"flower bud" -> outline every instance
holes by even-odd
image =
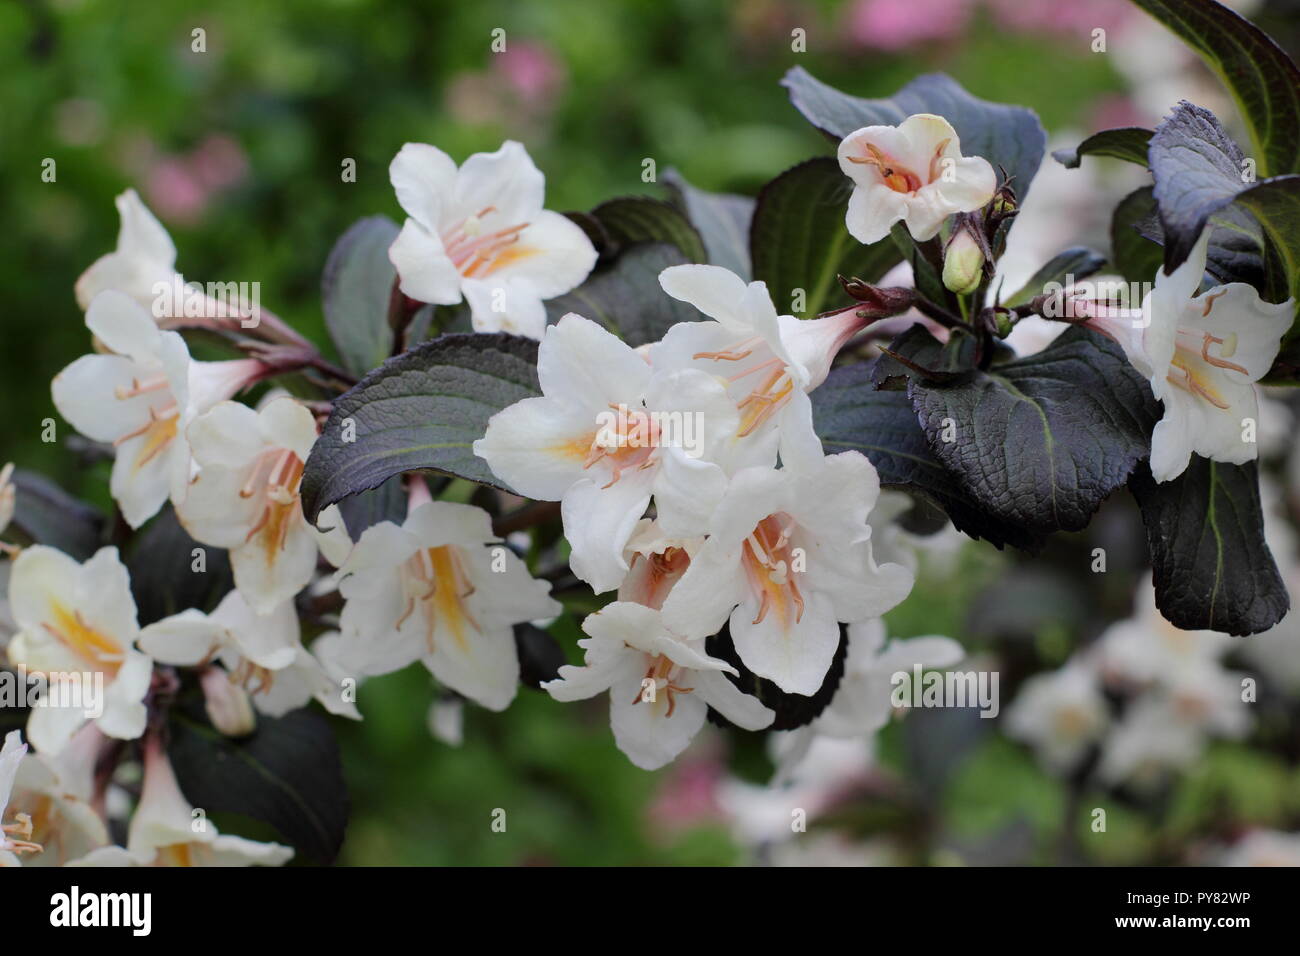
[[[943,283],[949,290],[960,295],[972,293],[977,289],[981,281],[985,259],[983,252],[975,239],[963,228],[953,234],[946,248],[942,276]]]
[[[213,726],[224,735],[232,737],[246,736],[255,730],[256,718],[249,695],[243,688],[231,681],[226,671],[219,667],[208,667],[200,674],[200,683],[205,696],[205,710]]]
[[[995,333],[997,337],[1005,339],[1011,332],[1014,327],[1014,321],[1012,315],[1006,310],[999,309],[994,312]]]
[[[1018,211],[1018,205],[1013,193],[1005,187],[997,192],[989,205],[988,216],[994,220],[1002,220],[1012,215]]]

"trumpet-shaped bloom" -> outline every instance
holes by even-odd
[[[290,397],[280,397],[267,402],[259,412],[236,402],[221,402],[195,419],[186,433],[197,470],[176,506],[177,516],[190,535],[200,542],[229,549],[236,587],[257,612],[267,615],[307,585],[316,567],[318,545],[335,566],[343,562],[351,544],[336,506],[322,513],[321,523],[333,529],[327,536],[308,523],[302,511],[299,488],[304,465],[317,436],[315,419],[310,410]]]
[[[135,529],[155,514],[169,496],[180,498],[189,474],[190,454],[184,430],[193,416],[256,380],[266,367],[256,359],[193,363],[183,340],[177,333],[160,330],[150,315],[123,293],[105,290],[92,301],[86,317],[87,326],[112,354],[92,354],[79,358],[53,378],[52,398],[60,413],[85,437],[115,445],[116,453],[109,488],[127,523]]]
[[[146,741],[144,759],[144,782],[140,800],[131,821],[126,850],[132,859],[130,864],[123,860],[108,860],[109,865],[126,865],[234,867],[243,866],[280,866],[293,856],[293,849],[274,843],[262,843],[219,833],[215,825],[202,814],[197,814],[182,793],[169,760],[158,737],[152,734]]]
[[[19,866],[18,853],[39,853],[42,849],[40,844],[32,841],[32,822],[29,814],[16,812],[14,822],[5,824],[4,820],[9,808],[10,799],[19,768],[27,752],[27,745],[22,743],[20,731],[15,730],[8,733],[0,750],[0,866]]]
[[[40,867],[66,865],[109,843],[109,837],[104,823],[92,805],[94,770],[105,739],[93,725],[86,725],[57,757],[29,752],[18,765],[11,796],[11,807],[24,815],[15,829],[20,831],[31,855],[23,858],[23,865]]]
[[[258,614],[237,590],[230,592],[210,615],[191,609],[149,626],[140,634],[139,647],[159,662],[184,667],[204,666],[219,660],[230,682],[246,691],[257,709],[270,716],[281,716],[314,698],[333,713],[357,719],[361,717],[342,691],[342,681],[302,644],[299,620],[292,600],[286,600],[266,615]]]
[[[402,526],[383,521],[365,530],[341,570],[340,590],[346,601],[341,618],[342,640],[331,647],[330,658],[338,672],[359,676],[385,674],[421,659],[441,683],[491,710],[503,710],[516,695],[520,665],[512,628],[517,623],[555,617],[561,606],[548,596],[549,584],[530,577],[525,564],[493,535],[488,514],[480,508],[431,500],[413,508]]]
[[[37,545],[24,549],[15,560],[10,578],[10,605],[19,629],[6,648],[11,665],[22,670],[49,675],[49,698],[31,709],[27,729],[28,740],[43,753],[58,754],[87,720],[94,719],[101,733],[120,739],[134,739],[144,732],[146,717],[144,699],[152,679],[152,660],[132,647],[140,631],[128,574],[114,547],[103,548],[82,565],[51,547]]]
[[[1224,670],[1215,663],[1202,659],[1182,667],[1157,687],[1145,692],[1132,702],[1106,739],[1099,768],[1100,776],[1111,784],[1126,781],[1141,787],[1156,783],[1167,771],[1193,765],[1203,752],[1209,737],[1241,738],[1252,726],[1250,706],[1242,700],[1242,680],[1246,675]]]
[[[583,231],[567,217],[544,209],[544,178],[520,143],[507,140],[497,152],[472,154],[459,169],[447,154],[430,145],[407,143],[390,164],[390,179],[408,219],[389,251],[404,294],[420,301],[441,304],[468,302],[476,332],[506,331],[541,339],[547,321],[543,301],[570,291],[588,276],[598,255]]]
[[[1116,310],[1091,317],[1087,324],[1120,343],[1133,366],[1150,381],[1154,396],[1164,404],[1164,415],[1152,433],[1150,466],[1154,478],[1161,483],[1183,474],[1193,453],[1215,460],[1240,464],[1257,458],[1258,399],[1254,384],[1268,372],[1294,315],[1294,300],[1275,305],[1262,300],[1254,288],[1242,282],[1218,286],[1198,294],[1206,264],[1210,231],[1207,227],[1186,260],[1171,273],[1158,270],[1153,290],[1143,299],[1140,317],[1130,310]]]
[[[148,310],[155,296],[154,288],[157,283],[171,283],[175,274],[176,249],[167,231],[145,205],[134,189],[128,189],[114,199],[121,219],[116,249],[97,260],[78,279],[75,286],[76,301],[83,310],[88,309],[95,296],[105,290],[115,290],[129,296]]]
[[[1191,631],[1178,628],[1165,620],[1156,607],[1149,574],[1139,586],[1137,605],[1132,617],[1112,624],[1097,640],[1098,661],[1102,674],[1113,683],[1140,687],[1163,681],[1182,670],[1203,663],[1217,664],[1232,648],[1233,640],[1229,635],[1206,630]]]
[[[875,467],[860,453],[847,452],[825,458],[811,470],[749,468],[736,473],[708,525],[709,536],[663,604],[666,626],[690,638],[715,634],[730,618],[730,631],[737,653],[748,668],[788,692],[811,695],[821,686],[840,641],[839,621],[856,622],[878,617],[901,601],[912,588],[913,574],[898,564],[877,565],[873,558],[868,517],[880,490]]]
[[[764,282],[747,283],[725,268],[705,265],[684,265],[667,268],[660,275],[660,284],[669,295],[692,305],[714,321],[677,323],[649,352],[655,369],[696,369],[717,377],[737,409],[738,423],[718,457],[730,473],[747,466],[775,464],[777,452],[786,464],[811,466],[822,457],[822,445],[813,430],[811,403],[807,393],[823,382],[840,347],[867,322],[852,311],[821,319],[801,320],[789,315],[779,316]]]
[[[885,239],[894,223],[904,221],[913,238],[921,242],[935,237],[948,215],[980,209],[992,199],[997,183],[992,165],[981,156],[962,157],[958,135],[945,118],[930,114],[914,114],[896,126],[868,126],[855,131],[843,139],[837,152],[842,171],[855,183],[845,220],[849,233],[867,245]]]
[[[1044,764],[1055,771],[1066,772],[1075,766],[1091,746],[1102,737],[1109,723],[1109,707],[1101,689],[1101,682],[1094,667],[1082,660],[1074,660],[1058,670],[1036,675],[1026,680],[1007,715],[1007,734],[1033,747]]]
[[[841,738],[866,736],[885,726],[893,714],[892,697],[895,674],[904,673],[910,677],[916,664],[928,669],[954,665],[966,655],[962,646],[950,638],[939,636],[926,636],[886,641],[884,622],[878,618],[849,625],[844,675],[839,687],[827,708],[810,726],[816,733]]]
[[[960,644],[946,637],[928,636],[887,641],[884,620],[872,619],[849,626],[847,651],[843,676],[831,702],[813,722],[791,731],[772,735],[772,750],[778,767],[774,782],[782,785],[806,778],[828,744],[850,740],[873,740],[872,735],[888,723],[893,713],[893,677],[901,671],[910,681],[916,663],[925,668],[950,666],[963,658],[965,653]]]
[[[490,418],[485,436],[474,444],[475,453],[485,459],[495,474],[522,495],[541,500],[561,500],[565,533],[572,547],[571,566],[598,593],[617,588],[629,568],[623,550],[653,494],[660,524],[669,535],[698,535],[726,485],[726,475],[712,458],[736,428],[737,413],[722,384],[711,376],[691,368],[657,374],[636,351],[592,321],[570,313],[549,329],[539,348],[538,370],[543,396],[521,400]]]
[[[609,691],[611,724],[617,745],[636,766],[649,770],[659,769],[680,754],[703,726],[710,706],[740,728],[759,730],[771,724],[776,715],[755,698],[740,691],[725,675],[738,673],[728,663],[705,654],[703,638],[685,639],[665,628],[660,611],[620,600],[585,618],[582,627],[589,637],[578,642],[585,652],[584,666],[561,666],[558,678],[542,685],[556,700],[569,701],[589,698]]]

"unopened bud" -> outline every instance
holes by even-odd
[[[839,275],[838,280],[845,293],[856,301],[857,305],[835,310],[836,313],[850,309],[856,309],[862,318],[872,319],[889,317],[905,312],[914,305],[916,298],[916,290],[905,287],[879,287],[855,278],[849,278]],[[822,315],[830,315],[835,313],[824,313]]]
[[[970,294],[977,289],[982,278],[985,260],[984,253],[975,239],[964,228],[954,233],[945,251],[942,279],[946,288],[960,295]]]
[[[994,331],[998,338],[1006,338],[1011,332],[1015,324],[1013,316],[1008,310],[1002,309],[994,309],[993,316]]]
[[[249,695],[243,688],[232,682],[227,672],[217,666],[204,669],[200,677],[200,684],[205,696],[205,710],[213,726],[224,735],[232,737],[248,736],[256,729],[256,718]]]
[[[990,204],[988,214],[991,219],[996,220],[1004,219],[1018,211],[1018,206],[1014,195],[1007,189],[996,194]]]

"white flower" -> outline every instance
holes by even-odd
[[[913,238],[921,242],[935,236],[949,214],[979,210],[992,199],[997,183],[991,163],[980,157],[962,157],[958,135],[945,118],[930,114],[914,114],[896,126],[872,126],[861,128],[845,137],[837,150],[841,169],[854,183],[846,218],[847,230],[859,241],[867,245],[885,239],[894,223],[904,221]]]
[[[795,812],[809,821],[817,819],[864,785],[874,768],[874,738],[837,738],[819,735],[802,735],[797,732],[772,732],[767,735],[768,750],[778,768],[778,775],[770,785],[759,785],[735,778],[724,780],[718,791],[718,803],[729,819],[737,841],[745,845],[768,846],[803,841],[808,835],[796,832],[791,825]]]
[[[1203,752],[1205,737],[1200,727],[1182,719],[1170,700],[1159,694],[1144,694],[1134,701],[1105,739],[1098,771],[1103,780],[1111,784],[1130,783],[1140,788],[1146,788],[1162,779],[1167,771],[1187,766],[1195,762]]]
[[[1191,631],[1179,629],[1165,620],[1156,607],[1149,574],[1138,588],[1137,606],[1132,617],[1112,624],[1098,639],[1098,663],[1104,676],[1109,680],[1141,686],[1167,680],[1181,669],[1202,662],[1218,662],[1231,648],[1234,640],[1227,635],[1210,631]]]
[[[78,305],[85,311],[99,292],[109,289],[126,294],[148,309],[155,297],[154,287],[158,283],[171,283],[175,274],[176,249],[167,231],[142,202],[135,190],[129,189],[115,198],[121,221],[116,250],[101,257],[78,278],[75,289]]]
[[[132,647],[140,630],[127,570],[114,547],[105,547],[82,565],[51,547],[35,545],[25,549],[14,561],[10,581],[10,604],[19,629],[7,648],[10,663],[17,668],[50,676],[50,697],[59,696],[31,709],[26,736],[39,751],[56,755],[101,705],[102,711],[94,722],[106,736],[131,740],[144,733],[146,718],[144,699],[152,679],[152,660]],[[99,680],[102,684],[102,700],[96,700]]]
[[[899,564],[875,564],[867,518],[878,497],[879,481],[872,463],[855,451],[823,458],[816,468],[802,471],[749,468],[736,473],[707,527],[709,536],[663,604],[665,623],[676,632],[692,638],[712,635],[730,618],[730,633],[738,654],[748,668],[788,692],[811,695],[820,688],[840,641],[839,621],[856,622],[878,617],[901,601],[912,588],[913,574]]]
[[[810,726],[816,733],[837,737],[859,737],[873,733],[886,725],[894,712],[891,701],[894,675],[905,672],[911,680],[914,664],[927,669],[954,665],[966,655],[962,646],[950,638],[934,635],[886,641],[884,622],[877,618],[850,625],[848,631],[849,638],[844,673],[839,687],[827,708]]]
[[[32,828],[26,839],[37,845],[40,851],[24,859],[24,865],[37,867],[66,865],[109,843],[109,836],[103,820],[91,804],[95,766],[106,739],[89,723],[56,758],[44,754],[28,753],[19,764],[11,799],[12,806],[23,810],[28,817]]]
[[[186,432],[197,470],[176,506],[177,517],[192,537],[203,543],[229,549],[236,587],[258,613],[268,614],[307,585],[316,567],[318,545],[335,566],[345,559],[351,544],[336,506],[322,513],[321,522],[334,530],[329,536],[315,529],[304,517],[300,500],[300,485],[304,464],[317,437],[315,418],[308,408],[288,397],[280,397],[267,402],[258,413],[238,402],[221,402],[195,419]]]
[[[586,699],[609,690],[611,723],[617,746],[636,766],[649,770],[659,769],[680,754],[703,726],[710,706],[739,727],[756,731],[770,724],[776,715],[755,698],[741,692],[724,674],[738,672],[724,661],[706,655],[703,638],[685,639],[667,630],[658,610],[627,602],[614,602],[586,618],[581,627],[590,637],[578,642],[585,652],[584,666],[562,665],[558,678],[542,685],[558,701]]]
[[[725,473],[710,459],[722,441],[736,429],[737,414],[722,385],[706,373],[686,369],[657,375],[638,353],[594,322],[570,313],[548,330],[539,348],[538,371],[543,396],[521,400],[491,417],[485,436],[474,443],[474,452],[486,460],[494,473],[521,495],[540,500],[561,500],[565,534],[572,546],[572,570],[598,593],[617,588],[629,568],[622,552],[653,494],[661,524],[670,535],[698,535],[727,483]]]
[[[1168,676],[1162,685],[1179,720],[1216,737],[1240,738],[1248,732],[1253,722],[1249,706],[1243,698],[1243,680],[1248,675],[1238,672],[1225,670],[1213,661],[1201,660],[1191,665],[1180,668]]]
[[[402,526],[383,521],[365,530],[341,570],[340,592],[346,600],[341,619],[342,638],[330,656],[338,670],[358,677],[388,673],[421,659],[440,683],[490,709],[504,710],[516,694],[520,671],[512,625],[557,616],[561,606],[548,596],[549,584],[531,578],[524,563],[493,535],[488,514],[480,508],[431,500],[413,508]]]
[[[344,697],[341,680],[301,643],[301,629],[292,599],[287,599],[268,614],[258,615],[238,590],[230,592],[210,615],[191,609],[144,628],[137,645],[161,663],[187,667],[202,666],[219,659],[232,683],[246,690],[258,710],[271,716],[281,716],[315,698],[332,713],[360,719],[353,704]]]
[[[214,824],[203,816],[197,816],[179,788],[174,772],[158,737],[152,734],[145,742],[144,782],[140,800],[131,821],[126,850],[134,865],[230,867],[247,866],[280,866],[293,856],[293,849],[274,843],[261,843],[234,836],[220,834]],[[123,865],[126,860],[112,860],[108,865]]]
[[[147,312],[121,292],[103,291],[92,301],[85,324],[113,354],[84,355],[57,374],[52,383],[53,402],[61,414],[82,434],[97,441],[113,443],[117,450],[109,488],[129,526],[137,528],[156,513],[169,496],[180,498],[189,475],[190,455],[183,431],[194,414],[233,394],[259,376],[265,365],[253,359],[218,362],[191,362],[186,345],[178,333],[160,330]]]
[[[1171,274],[1158,270],[1153,289],[1143,300],[1140,318],[1133,310],[1102,310],[1087,323],[1120,343],[1135,368],[1150,381],[1154,396],[1164,404],[1164,415],[1152,434],[1150,467],[1157,482],[1169,481],[1184,473],[1192,452],[1213,460],[1240,464],[1257,458],[1257,442],[1244,437],[1258,428],[1259,406],[1254,384],[1268,372],[1294,316],[1294,300],[1275,305],[1262,300],[1254,288],[1242,282],[1218,286],[1198,295],[1205,269],[1210,231],[1208,226],[1183,264]]]
[[[449,156],[431,145],[407,143],[390,164],[390,178],[400,204],[409,218],[388,253],[400,277],[402,293],[420,301],[440,304],[469,303],[476,332],[506,331],[541,339],[547,321],[543,301],[572,290],[588,276],[597,259],[596,251],[583,231],[565,216],[543,209],[544,179],[521,144],[507,140],[497,152],[472,154],[458,170]]]
[[[1122,719],[1105,740],[1099,772],[1110,783],[1129,782],[1141,788],[1156,782],[1168,771],[1189,766],[1199,758],[1209,737],[1241,738],[1253,724],[1248,705],[1242,700],[1242,674],[1222,670],[1215,662],[1201,658],[1187,663],[1131,702]]]
[[[790,315],[778,315],[764,282],[747,283],[725,268],[705,265],[680,265],[663,270],[658,281],[669,295],[688,303],[715,321],[678,323],[648,351],[655,370],[696,369],[717,377],[738,409],[738,423],[725,451],[719,458],[730,473],[747,466],[775,464],[777,452],[787,465],[809,465],[822,457],[822,445],[813,430],[811,402],[807,394],[823,382],[838,351],[867,321],[851,311],[816,320],[800,320]]]
[[[1006,716],[1006,731],[1008,735],[1031,745],[1045,765],[1058,772],[1065,772],[1073,768],[1091,745],[1100,739],[1109,722],[1109,711],[1095,668],[1082,659],[1073,659],[1058,670],[1033,676],[1026,680]]]
[[[251,690],[252,701],[259,711],[274,718],[304,706],[313,698],[331,713],[357,720],[363,719],[355,705],[355,697],[346,683],[351,676],[334,660],[341,638],[338,632],[329,632],[316,638],[310,649],[298,645],[293,663],[286,668],[273,672],[263,685]],[[237,670],[231,674],[231,681],[238,681],[240,676]]]
[[[3,746],[0,750],[0,866],[16,866],[21,864],[16,854],[25,852],[38,853],[42,850],[40,844],[32,842],[32,822],[29,814],[17,813],[13,823],[5,824],[4,820],[19,767],[27,751],[27,745],[22,743],[20,731],[15,730],[9,732],[5,737]]]
[[[878,618],[849,625],[848,643],[843,676],[831,702],[813,722],[781,736],[776,781],[781,782],[804,776],[810,753],[820,738],[854,739],[868,737],[886,725],[893,714],[892,696],[894,674],[903,673],[911,680],[914,665],[930,668],[947,667],[960,661],[966,654],[961,645],[945,636],[927,636],[887,641],[884,621]]]

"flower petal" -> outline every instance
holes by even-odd
[[[98,294],[90,304],[86,317],[86,325],[95,336],[113,352],[130,357],[139,362],[156,362],[162,335],[151,315],[135,301],[123,293],[112,289]]]
[[[598,324],[570,312],[548,330],[539,347],[538,374],[543,393],[548,397],[562,399],[590,410],[593,416],[612,405],[625,404],[632,407],[638,404],[651,376],[651,368],[636,351]]]
[[[558,501],[573,484],[584,476],[584,463],[597,430],[596,418],[584,407],[577,407],[546,397],[523,399],[493,415],[488,424],[484,437],[475,441],[473,447],[475,454],[484,459],[496,476],[520,494],[537,500]]]
[[[542,209],[545,189],[545,178],[534,164],[522,144],[508,139],[495,153],[475,153],[467,158],[458,171],[455,188],[455,208],[444,210],[441,228],[451,225],[449,220],[479,214],[481,210],[492,207],[492,225],[499,221],[504,227],[531,222]]]
[[[423,659],[430,672],[444,685],[490,710],[501,711],[508,707],[517,692],[519,679],[518,655],[512,629],[507,625],[481,629],[460,637],[441,627],[435,636],[433,653]]]
[[[461,288],[471,309],[473,327],[476,332],[506,332],[540,340],[546,331],[546,309],[532,282],[504,272],[489,278],[462,279]]]
[[[691,675],[695,693],[706,703],[717,711],[730,722],[743,729],[755,731],[768,727],[775,718],[775,712],[765,706],[756,698],[742,692],[723,673],[698,671]]]
[[[493,265],[490,274],[491,278],[515,278],[525,280],[539,299],[549,299],[573,290],[585,280],[596,263],[597,253],[586,233],[566,216],[542,209],[521,234],[517,243],[506,250]]]
[[[602,488],[590,479],[582,479],[565,493],[561,505],[564,532],[572,547],[570,564],[576,576],[588,583],[596,593],[617,589],[629,569],[623,553],[627,543],[650,501],[652,475],[635,469],[608,487]]]
[[[420,143],[405,143],[390,163],[389,178],[396,193],[399,204],[409,217],[424,227],[427,231],[436,233],[442,212],[455,187],[457,171],[454,161],[443,151],[431,145]]]
[[[751,321],[743,306],[747,290],[745,281],[729,270],[718,266],[690,264],[669,267],[659,274],[660,286],[672,297],[692,305],[702,313],[714,319],[732,331],[744,332],[750,329]]]
[[[137,646],[145,653],[160,663],[178,666],[195,666],[211,656],[226,636],[225,627],[199,610],[189,609],[149,625],[142,629],[137,640]]]
[[[643,699],[643,687],[640,677],[633,672],[613,685],[610,692],[610,718],[616,744],[634,765],[646,770],[657,770],[669,763],[685,750],[704,724],[707,712],[707,703],[693,694],[671,693],[661,688],[653,701]]]
[[[401,292],[418,301],[439,304],[454,304],[461,301],[461,275],[447,254],[441,240],[413,219],[408,219],[388,251],[388,257],[399,275]]]
[[[782,621],[780,614],[770,611],[756,624],[759,608],[757,599],[749,594],[731,616],[730,629],[735,648],[743,663],[757,675],[770,679],[786,692],[812,696],[820,688],[831,665],[840,641],[840,628],[830,599],[819,592],[805,593],[803,611],[797,620]]]

